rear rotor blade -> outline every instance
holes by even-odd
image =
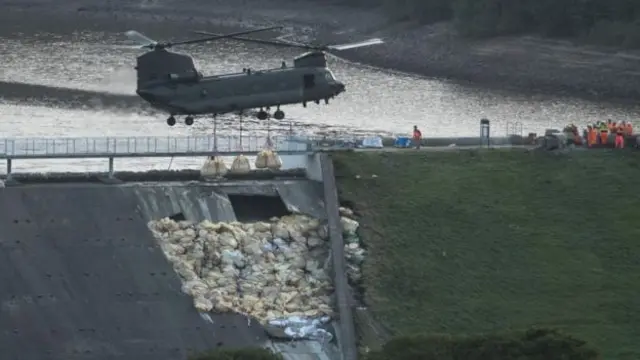
[[[232,38],[236,36],[265,31],[273,30],[282,28],[282,26],[272,26],[274,27],[269,27],[251,30],[237,32],[233,33],[225,34],[216,34],[205,38],[189,40],[171,43],[170,45],[179,45],[200,43],[205,42],[217,40],[227,38]]]
[[[155,40],[153,40],[138,32],[133,30],[130,30],[124,33],[131,40],[145,47],[154,46],[158,44]]]
[[[301,44],[296,44],[282,41],[272,40],[267,40],[257,39],[239,36],[232,36],[231,39],[261,44],[279,46],[284,47],[299,48],[309,50],[315,50],[318,48],[310,46]],[[204,31],[193,31],[193,33],[210,36],[220,36],[222,35]]]
[[[378,38],[373,38],[375,39],[371,39],[359,42],[347,44],[326,46],[328,49],[341,51],[342,50],[352,49],[362,47],[383,44],[384,42],[383,40]]]

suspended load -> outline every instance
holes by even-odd
[[[231,167],[230,171],[235,174],[245,174],[250,172],[251,170],[250,162],[249,162],[248,158],[242,155],[238,155],[234,160]]]
[[[228,171],[227,167],[223,160],[219,157],[212,156],[208,157],[201,169],[201,176],[208,178],[214,178],[224,176]]]
[[[282,163],[281,159],[275,151],[269,151],[267,158],[267,168],[268,168],[272,170],[278,170],[282,167]]]
[[[257,169],[264,169],[279,170],[282,166],[282,162],[280,158],[276,152],[270,149],[265,149],[260,152],[256,158],[255,165]]]
[[[256,158],[255,165],[256,169],[266,169],[267,167],[267,159],[269,156],[271,152],[271,150],[267,149],[263,149],[265,150],[260,151],[257,156]]]

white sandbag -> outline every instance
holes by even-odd
[[[271,169],[272,170],[279,170],[282,166],[282,161],[281,159],[276,152],[270,152],[267,157],[267,168]]]
[[[353,218],[354,214],[353,210],[343,207],[339,207],[339,210],[340,216],[344,217]]]
[[[242,155],[238,155],[234,160],[231,167],[230,172],[237,174],[245,174],[250,172],[251,171],[251,167],[248,158]]]
[[[201,169],[201,176],[206,177],[217,177],[222,176],[226,174],[228,170],[226,165],[222,159],[218,157],[209,157],[205,162]]]
[[[268,162],[268,158],[271,152],[270,150],[261,150],[256,157],[255,166],[258,169],[265,169],[268,167],[267,162]]]
[[[359,223],[356,221],[347,217],[342,216],[344,217],[341,217],[341,223],[343,230],[344,233],[350,236],[354,235],[356,234],[359,227]]]

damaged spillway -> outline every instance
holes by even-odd
[[[151,222],[149,226],[167,257],[183,281],[183,290],[194,298],[195,307],[200,311],[235,312],[245,314],[265,324],[276,321],[282,322],[292,318],[327,319],[334,317],[333,290],[330,272],[329,242],[327,225],[307,215],[295,214],[260,222],[244,223],[214,223],[207,221],[196,223],[185,221],[177,222],[167,218]],[[364,259],[364,251],[352,242],[345,250],[351,260],[353,276],[357,276],[358,266]],[[346,233],[355,234],[359,223],[343,215],[342,222]],[[298,334],[301,338],[309,334]]]
[[[221,347],[264,346],[269,340],[263,324],[272,317],[332,315],[332,286],[327,274],[328,253],[321,185],[304,180],[265,182],[240,182],[236,184],[168,183],[106,185],[96,184],[45,184],[0,188],[0,325],[0,352],[6,359],[78,359],[168,360],[185,359],[189,354]],[[278,208],[276,212],[252,213],[245,201],[256,207]],[[298,345],[297,353],[316,354],[315,347],[305,351]],[[247,315],[258,320],[247,322]]]

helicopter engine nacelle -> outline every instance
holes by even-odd
[[[326,55],[322,52],[309,52],[294,58],[294,67],[298,68],[303,67],[326,67],[327,63]]]

